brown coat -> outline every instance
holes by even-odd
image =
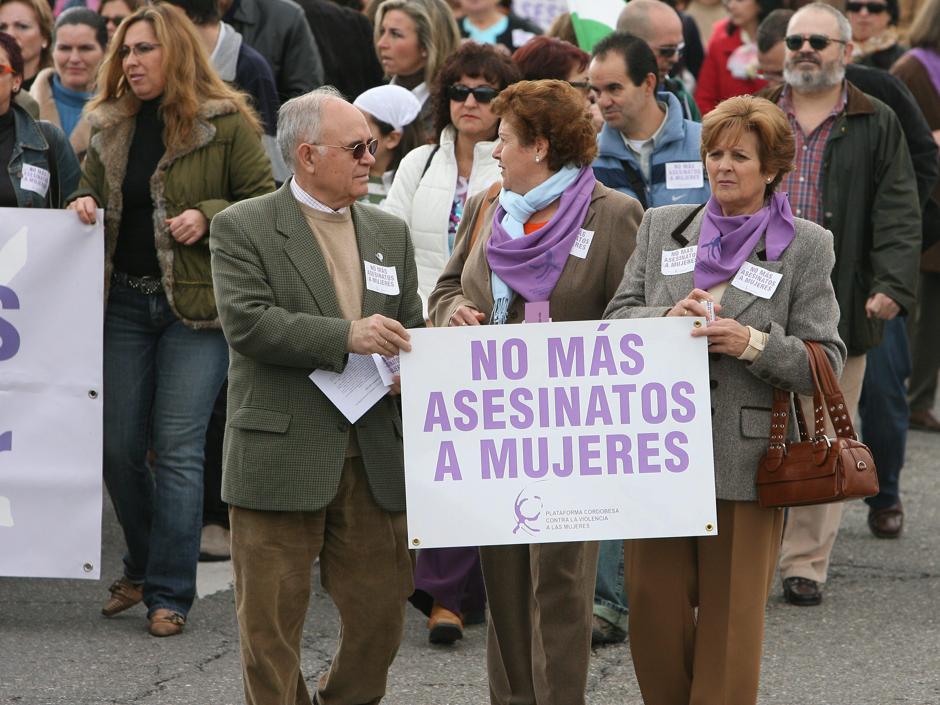
[[[581,227],[595,233],[585,260],[570,255],[550,299],[550,317],[556,322],[600,319],[621,282],[626,264],[636,246],[636,235],[643,212],[639,202],[598,182],[594,188],[590,205]],[[431,318],[435,326],[447,326],[453,312],[462,304],[483,312],[488,321],[494,304],[490,283],[491,271],[485,255],[497,202],[481,192],[468,201],[457,235],[454,251],[429,299]],[[524,319],[524,302],[520,296],[514,296],[511,302],[507,322],[520,324]],[[469,236],[479,217],[486,218],[472,249],[468,254]]]
[[[39,72],[29,92],[39,105],[39,119],[47,121],[61,128],[61,122],[53,94],[52,81],[55,70],[50,67]],[[91,127],[86,114],[84,114],[74,128],[68,139],[79,161],[83,160],[88,147],[91,134]]]

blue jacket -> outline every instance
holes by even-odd
[[[10,109],[14,111],[15,140],[7,170],[17,197],[18,207],[43,208],[63,208],[68,195],[77,188],[80,174],[79,163],[71,146],[61,129],[50,123],[33,120],[26,111],[12,101]],[[22,187],[23,165],[35,166],[50,172],[50,183],[45,196]],[[54,158],[56,165],[50,166]]]
[[[651,167],[652,184],[646,183],[635,153],[626,146],[619,131],[605,124],[598,138],[599,153],[592,165],[596,178],[604,184],[639,200],[647,208],[667,205],[704,203],[710,197],[710,190],[703,166],[701,187],[691,188],[667,188],[667,164],[681,162],[695,162],[701,164],[700,148],[701,124],[684,119],[680,104],[675,96],[667,92],[657,93],[658,100],[667,104],[666,122],[656,140],[650,161]],[[630,165],[644,184],[642,198],[636,193],[626,172],[624,162]]]

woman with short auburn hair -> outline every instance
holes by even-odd
[[[598,320],[616,289],[635,244],[635,232],[643,210],[637,201],[597,182],[590,167],[596,152],[595,131],[584,109],[582,94],[563,80],[517,82],[502,92],[491,108],[502,119],[495,154],[503,179],[499,198],[481,194],[468,201],[453,254],[431,296],[432,319],[437,326],[522,324],[526,302],[546,303],[552,321]],[[480,552],[490,616],[486,650],[492,703],[551,703],[583,705],[590,657],[593,598],[598,548],[597,541],[480,547]],[[572,253],[579,232],[593,231],[593,238],[584,250]]]
[[[275,190],[270,164],[261,144],[261,126],[243,94],[227,86],[215,72],[191,21],[174,5],[160,3],[141,7],[118,26],[99,74],[99,91],[86,110],[93,130],[79,187],[69,206],[85,224],[95,223],[97,209],[103,207],[106,263],[104,345],[104,478],[127,543],[123,575],[111,585],[102,613],[110,617],[144,600],[151,636],[171,636],[181,633],[193,601],[202,522],[203,466],[207,424],[228,367],[228,348],[220,327],[213,290],[208,242],[209,221],[231,203]],[[150,447],[155,451],[153,469],[147,459]]]
[[[838,377],[847,352],[838,332],[839,310],[830,277],[835,260],[832,234],[813,222],[793,217],[786,194],[775,191],[782,177],[793,167],[794,140],[785,115],[776,105],[762,98],[742,96],[725,100],[703,118],[702,150],[712,194],[707,204],[664,206],[645,212],[635,251],[603,318],[647,318],[665,316],[707,316],[706,302],[713,301],[716,318],[689,334],[708,338],[710,387],[718,527],[717,536],[642,539],[629,541],[625,549],[631,654],[644,702],[665,705],[713,702],[717,693],[739,705],[752,705],[757,702],[766,602],[774,575],[783,527],[783,510],[758,506],[755,482],[758,465],[768,447],[774,386],[811,395],[813,387],[805,341],[819,341]],[[735,287],[735,276],[747,265],[781,277],[769,295]],[[664,253],[695,247],[694,271],[664,274],[661,267]],[[801,398],[805,412],[812,418],[812,400]],[[674,291],[690,291],[678,302]]]

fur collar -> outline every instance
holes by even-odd
[[[93,128],[100,130],[105,130],[127,120],[133,120],[137,110],[137,101],[131,93],[126,93],[124,96],[100,105],[88,114],[88,118]],[[211,99],[201,102],[199,114],[197,119],[204,121],[220,116],[237,112],[237,106],[231,101],[227,99]]]

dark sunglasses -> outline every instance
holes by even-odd
[[[125,16],[102,16],[106,24],[112,24],[116,27],[120,25],[125,18]]]
[[[478,103],[489,103],[498,96],[500,91],[488,86],[480,86],[472,88],[458,84],[447,87],[447,95],[449,99],[458,102],[465,102],[471,94]]]
[[[846,11],[849,12],[858,13],[865,9],[867,9],[868,14],[880,14],[887,11],[887,5],[879,3],[859,2],[850,2],[852,1],[846,3]]]
[[[141,42],[131,46],[127,45],[123,45],[116,51],[120,59],[125,60],[132,54],[137,57],[141,57],[149,54],[162,45],[158,43]]]
[[[320,144],[316,146],[322,146],[342,149],[351,151],[353,157],[356,161],[361,160],[364,156],[367,149],[370,155],[375,155],[378,145],[378,140],[374,138],[367,143],[363,142],[359,142],[353,145],[336,145]]]
[[[786,47],[791,51],[799,51],[807,40],[811,48],[816,51],[822,51],[834,42],[842,44],[846,44],[845,40],[831,38],[821,35],[814,34],[812,35],[790,35],[785,38]]]
[[[668,59],[676,55],[681,55],[685,49],[685,42],[681,42],[677,45],[667,45],[658,47],[654,50],[662,57]]]

